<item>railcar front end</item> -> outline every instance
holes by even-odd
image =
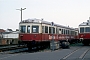
[[[84,45],[89,45],[90,43],[90,16],[88,21],[87,19],[87,22],[84,22],[79,25],[79,38],[82,42]]]

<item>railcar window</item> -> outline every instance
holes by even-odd
[[[42,33],[44,33],[44,26],[42,26]]]
[[[75,31],[75,35],[78,35],[77,31],[76,33]]]
[[[83,33],[84,31],[84,27],[81,27],[80,29],[80,33]]]
[[[61,33],[61,29],[57,28],[56,29],[56,34],[59,34],[59,30]]]
[[[75,32],[74,30],[74,34],[75,36]]]
[[[75,35],[77,35],[77,32],[75,32]]]
[[[61,31],[61,29],[58,30]]]
[[[56,34],[58,34],[58,28],[56,28]]]
[[[48,33],[48,26],[45,26],[45,33]]]
[[[39,26],[32,26],[32,33],[39,33]]]
[[[67,34],[69,34],[69,30],[68,29]]]
[[[65,28],[64,30],[64,35],[65,33]]]
[[[74,35],[74,31],[71,31],[71,35]]]
[[[30,26],[27,26],[27,33],[30,33]]]
[[[73,31],[73,35],[75,35],[75,31]]]
[[[49,33],[52,33],[51,31],[52,29],[52,27],[49,27]],[[53,32],[54,34],[55,32],[55,28],[53,26]]]
[[[90,27],[85,27],[85,32],[90,32]]]
[[[72,36],[72,32],[71,30],[71,34]]]
[[[71,35],[71,30],[69,30],[69,35]]]
[[[55,33],[55,28],[53,26],[53,33]]]
[[[21,33],[25,33],[26,31],[26,26],[21,26]]]
[[[51,31],[51,27],[49,27],[49,31],[50,35],[52,32]]]
[[[61,30],[60,28],[58,33],[61,34]]]
[[[64,31],[62,28],[62,33],[63,35],[63,31]]]
[[[68,33],[67,29],[66,31],[66,35]]]
[[[72,34],[73,36],[73,32],[72,30]]]

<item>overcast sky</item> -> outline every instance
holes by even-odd
[[[40,19],[42,18],[46,21],[50,21],[50,22],[54,21],[52,22],[62,25],[67,26],[69,25],[70,27],[77,28],[79,24],[88,20],[90,16],[90,0],[0,0],[0,29],[4,29],[6,30],[7,28],[14,29],[12,30],[18,29],[20,20],[20,11],[15,9],[26,8],[26,10],[23,10],[23,20],[31,18],[36,18]]]

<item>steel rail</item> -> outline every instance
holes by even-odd
[[[65,60],[70,56],[82,48],[83,47],[80,47],[76,49],[71,52],[65,56],[61,59],[59,60]]]

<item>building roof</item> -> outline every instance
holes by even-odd
[[[18,34],[20,32],[18,31],[14,31],[10,32],[5,32],[2,34]]]
[[[0,28],[0,33],[6,32],[4,31],[6,30],[1,29]]]
[[[12,29],[7,29],[8,31],[12,31]]]

